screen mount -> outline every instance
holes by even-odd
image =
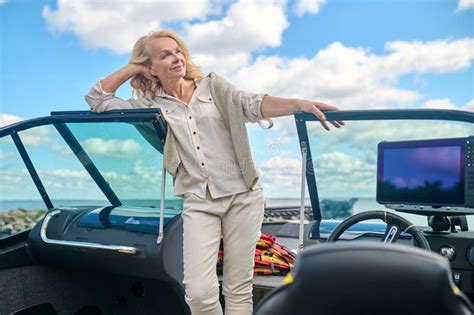
[[[397,211],[427,216],[428,220],[428,224],[432,229],[432,231],[426,231],[433,233],[450,233],[448,232],[456,233],[456,226],[459,226],[461,231],[467,231],[468,227],[466,215],[474,215],[474,209],[465,207],[434,206],[418,205],[392,204],[385,204],[386,207]]]
[[[385,206],[388,208],[393,209],[397,211],[428,216],[432,216],[436,215],[441,216],[449,216],[470,215],[474,214],[474,208],[461,207],[441,206],[432,205],[434,206],[422,205],[418,205],[396,204],[386,204]]]

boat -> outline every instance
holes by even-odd
[[[346,122],[345,128],[325,133],[314,116],[307,113],[295,113],[295,120],[301,152],[300,186],[295,196],[300,202],[292,206],[268,207],[262,232],[276,235],[279,242],[297,253],[295,269],[286,277],[257,275],[254,279],[254,314],[399,314],[401,309],[406,314],[471,314],[474,295],[474,212],[471,194],[474,183],[471,155],[474,150],[474,113],[454,110],[381,110],[326,112],[327,119]],[[33,191],[20,176],[26,176],[44,203],[45,210],[28,228],[2,230],[0,241],[0,314],[191,314],[184,300],[182,253],[182,199],[173,195],[172,179],[163,166],[163,150],[167,127],[159,108],[138,110],[121,110],[98,114],[88,111],[53,112],[48,116],[20,122],[0,129],[3,156],[19,155],[14,168],[2,160],[2,178],[6,179],[16,167],[22,167],[17,179],[2,185],[5,196]],[[456,164],[463,191],[451,199],[441,192],[413,193],[414,202],[401,193],[389,195],[381,178],[389,173],[388,162],[381,162],[391,149],[440,148],[459,146],[458,159],[447,159],[450,164]],[[433,169],[442,156],[421,159],[429,174],[437,174]],[[70,205],[54,196],[65,195],[84,202]],[[73,172],[64,171],[72,160],[81,171]],[[414,184],[397,182],[395,186],[413,190]],[[86,188],[87,195],[76,195]],[[51,180],[59,178],[61,186]],[[431,186],[444,189],[440,183]],[[401,163],[400,155],[394,160]],[[310,205],[305,204],[309,195]]]

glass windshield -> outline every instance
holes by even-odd
[[[107,199],[97,186],[69,147],[53,125],[46,125],[28,129],[18,132],[18,135],[25,148],[28,155],[48,195],[52,202],[53,206],[58,207],[84,205],[110,205]],[[35,186],[34,191],[23,191],[16,185],[12,187],[21,195],[14,198],[21,200],[37,200],[38,204],[42,202],[38,191]],[[20,158],[19,163],[24,164]]]
[[[471,123],[424,120],[376,120],[374,121],[347,121],[345,127],[340,129],[332,128],[331,132],[327,132],[315,121],[307,122],[308,135],[322,214],[323,219],[343,219],[360,212],[372,210],[387,210],[386,206],[376,203],[377,145],[383,141],[398,141],[453,138],[466,137],[474,135],[474,128]],[[427,216],[396,212],[416,225],[427,226]],[[470,231],[474,229],[474,216],[467,216]]]
[[[0,239],[4,238],[16,233],[33,228],[36,223],[43,218],[47,210],[47,208],[41,199],[37,189],[19,153],[11,137],[7,136],[0,139],[0,235]],[[35,139],[25,138],[25,142]]]
[[[56,208],[67,208],[74,211],[93,210],[81,224],[95,226],[99,220],[93,216],[104,210],[107,215],[108,225],[135,229],[153,233],[157,230],[162,186],[163,145],[152,122],[83,122],[38,126],[18,131],[18,144],[26,154],[22,156],[9,133],[1,138],[0,167],[2,174],[0,178],[0,238],[29,229],[46,214],[49,201]],[[182,198],[174,197],[171,176],[167,174],[165,194],[165,223],[174,218],[182,210]],[[25,161],[31,160],[31,167],[26,167]],[[122,203],[121,207],[107,207]],[[39,191],[43,191],[43,199]]]
[[[31,210],[32,209],[47,209],[42,201],[37,189],[11,137],[7,136],[0,139],[0,170],[1,174],[0,179],[0,211],[5,211],[19,209]],[[35,138],[26,136],[24,140],[25,145],[30,144],[35,142]],[[47,133],[48,129],[43,128],[40,132]],[[37,200],[36,206],[32,200]]]
[[[162,144],[151,122],[126,123],[122,122],[82,122],[78,123],[67,123],[61,133],[52,125],[34,127],[17,133],[54,207],[67,206],[105,206],[112,205],[81,162],[87,164],[87,156],[98,171],[98,177],[103,177],[123,205],[148,208],[159,208],[161,195],[161,178],[163,161],[161,151]],[[2,143],[2,150],[0,158],[2,174],[0,199],[3,211],[19,208],[30,210],[44,209],[45,205],[25,166],[10,136],[6,136],[1,139]],[[165,207],[178,210],[182,209],[182,199],[173,196],[172,178],[167,174]],[[75,148],[71,149],[70,143],[80,144]],[[78,159],[73,150],[80,153]]]
[[[118,123],[70,123],[66,124],[85,152],[89,157],[123,204],[129,206],[160,208],[163,157],[161,153],[162,149],[162,144],[151,123]],[[166,181],[165,208],[172,209],[182,209],[182,199],[173,195],[173,186],[172,177],[167,173]]]

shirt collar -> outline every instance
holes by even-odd
[[[208,75],[207,76],[200,79],[194,79],[196,85],[196,89],[194,93],[195,93],[197,98],[201,100],[209,101],[213,99],[212,98],[210,92],[209,84],[210,84]],[[177,99],[173,96],[172,96],[165,92],[163,88],[162,87],[156,97],[160,97],[170,99]]]

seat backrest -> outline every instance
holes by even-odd
[[[472,314],[472,305],[453,283],[449,264],[446,259],[436,254],[410,246],[365,242],[355,242],[314,245],[305,249],[297,258],[294,273],[294,282],[276,290],[264,299],[255,310],[255,315],[302,314],[322,314],[326,315],[359,314],[432,314],[446,315],[457,314]]]

